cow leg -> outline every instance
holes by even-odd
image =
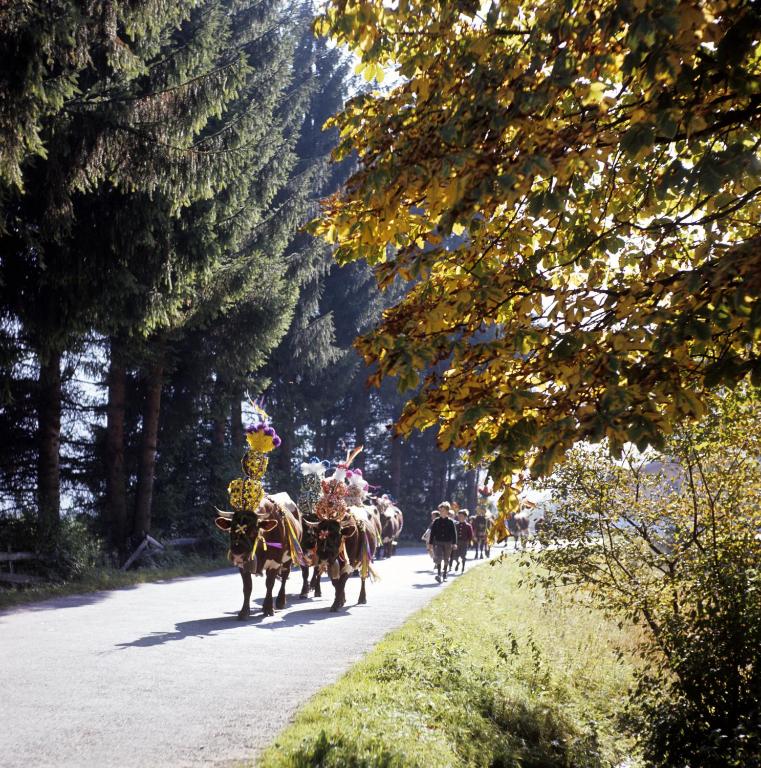
[[[361,587],[359,597],[358,604],[367,604],[366,591],[366,579],[361,577]]]
[[[309,578],[309,568],[306,566],[301,566],[302,582],[302,587],[300,595],[299,594],[300,598],[307,598],[309,594],[310,589]]]
[[[273,601],[272,594],[274,585],[278,575],[278,571],[274,569],[268,569],[265,571],[266,593],[263,604],[263,616],[274,616]]]
[[[337,578],[332,580],[335,590],[335,595],[334,602],[329,610],[332,612],[336,612],[345,605],[345,585],[349,574],[343,573]]]
[[[252,590],[252,574],[242,569],[240,569],[243,585],[243,605],[237,615],[237,620],[244,620],[250,616],[250,598]]]
[[[285,567],[281,573],[281,586],[276,599],[275,606],[276,609],[281,610],[286,607],[286,583],[291,569]]]
[[[314,592],[314,597],[321,597],[321,588],[320,579],[321,575],[320,566],[317,564],[314,568],[314,572],[311,581],[311,587]]]

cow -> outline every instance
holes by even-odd
[[[391,556],[395,553],[397,542],[403,528],[403,514],[401,510],[392,503],[388,496],[384,494],[382,497],[374,497],[373,501],[380,518],[380,541],[382,545],[383,557],[386,558]]]
[[[274,616],[272,591],[276,580],[279,576],[282,584],[274,604],[277,609],[283,609],[286,604],[285,586],[293,560],[300,560],[300,541],[302,534],[302,522],[298,508],[287,493],[282,492],[264,496],[256,511],[237,511],[233,513],[221,513],[214,522],[219,529],[230,533],[230,545],[229,556],[232,563],[239,568],[243,583],[243,604],[236,617],[241,621],[251,616],[250,599],[252,588],[252,574],[265,575],[266,593],[262,608],[264,616]]]
[[[316,550],[317,542],[316,533],[313,526],[319,523],[319,518],[313,513],[302,513],[303,530],[301,540],[301,545],[305,560],[301,566],[302,582],[302,588],[299,597],[306,600],[309,596],[311,590],[315,597],[321,597],[321,586],[320,581],[321,569],[317,560]],[[309,570],[313,564],[313,572],[310,580]]]
[[[519,512],[508,516],[505,518],[508,535],[505,539],[505,545],[506,547],[510,537],[515,538],[515,548],[517,549],[519,542],[524,550],[527,543],[525,543],[528,536],[531,521],[528,514],[524,512]]]
[[[362,507],[349,507],[348,513],[341,519],[320,519],[319,524],[307,523],[315,532],[317,539],[316,551],[319,565],[327,570],[335,589],[335,599],[329,611],[336,612],[345,605],[345,585],[350,574],[359,571],[361,579],[361,586],[358,604],[366,604],[366,580],[369,575],[373,575],[372,564],[377,544],[377,535],[366,509]]]
[[[319,519],[314,511],[315,505],[321,494],[321,484],[325,471],[327,462],[314,457],[301,464],[302,481],[298,501],[298,507],[302,517],[302,522],[318,523]],[[315,597],[321,597],[320,571],[316,558],[316,538],[313,527],[304,524],[301,542],[305,560],[301,566],[302,580],[302,589],[300,595],[302,599],[308,598],[310,590],[314,592]],[[314,568],[312,578],[309,578],[309,568],[312,564]]]

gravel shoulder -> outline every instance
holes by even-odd
[[[323,597],[299,601],[300,574],[290,574],[288,607],[271,618],[235,621],[242,597],[240,576],[232,569],[172,581],[138,585],[130,589],[59,598],[0,613],[0,723],[0,767],[85,766],[130,768],[162,766],[231,766],[260,752],[289,721],[299,706],[316,691],[339,678],[352,663],[445,587],[434,582],[429,558],[422,549],[406,549],[393,558],[375,564],[382,581],[368,584],[368,605],[356,606],[360,579],[352,577],[347,586],[347,609],[335,615],[328,612],[334,588],[323,578]],[[252,608],[259,609],[264,591],[263,579],[255,579]]]

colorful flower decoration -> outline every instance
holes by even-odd
[[[348,507],[346,498],[348,490],[346,482],[349,471],[349,467],[354,458],[362,451],[362,446],[348,452],[345,462],[340,463],[331,477],[321,481],[322,490],[323,494],[315,506],[315,513],[319,518],[327,520],[342,520],[348,512]]]
[[[314,515],[314,511],[321,494],[321,483],[327,467],[329,463],[325,461],[320,461],[317,457],[312,457],[308,461],[301,464],[302,479],[298,503],[298,507],[302,513],[310,516]]]
[[[230,506],[236,511],[241,512],[246,511],[255,512],[258,508],[264,495],[262,481],[268,465],[268,459],[266,455],[282,443],[274,428],[269,423],[269,418],[259,402],[251,401],[252,406],[261,420],[257,423],[249,424],[245,430],[246,439],[248,447],[241,461],[244,477],[234,479],[228,487]]]
[[[281,443],[281,439],[277,434],[274,428],[264,422],[260,422],[256,424],[249,424],[246,428],[245,432],[247,442],[251,449],[263,453],[267,453],[278,447]]]

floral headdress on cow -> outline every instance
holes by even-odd
[[[320,519],[341,521],[348,512],[347,495],[348,487],[346,483],[349,467],[358,454],[364,449],[362,445],[348,452],[345,462],[339,463],[331,478],[321,480],[322,495],[315,506],[315,513]]]
[[[241,461],[244,477],[234,479],[228,486],[230,505],[236,512],[256,512],[264,495],[262,480],[268,465],[267,454],[276,448],[281,444],[281,440],[270,423],[270,418],[259,402],[250,401],[258,420],[248,425],[245,430],[247,449]]]
[[[314,515],[315,507],[319,499],[322,492],[322,488],[321,484],[326,470],[330,462],[313,457],[307,461],[302,463],[300,468],[302,476],[298,505],[299,509],[303,514]]]
[[[346,499],[349,506],[362,506],[369,491],[369,485],[363,476],[362,470],[358,468],[356,469],[347,471],[347,490]]]

